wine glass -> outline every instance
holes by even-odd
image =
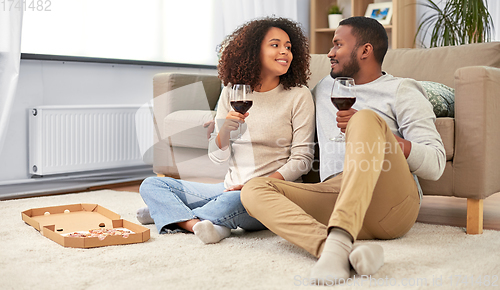
[[[234,84],[231,91],[230,98],[230,103],[232,108],[237,112],[244,114],[250,109],[253,103],[252,98],[252,93],[250,85],[240,84]],[[232,139],[233,141],[239,139],[241,140],[242,134],[241,129],[242,123],[238,128],[238,135],[236,139]]]
[[[331,100],[335,107],[339,110],[346,110],[350,109],[356,100],[355,91],[355,83],[353,78],[347,77],[337,77],[334,81],[331,94]],[[345,134],[341,132],[336,137],[329,139],[336,142],[345,142]]]

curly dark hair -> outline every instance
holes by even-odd
[[[248,22],[239,27],[221,43],[219,51],[221,55],[218,65],[218,76],[226,86],[230,83],[242,83],[250,85],[253,91],[261,85],[260,75],[261,71],[260,54],[261,44],[268,30],[273,27],[279,28],[287,33],[292,44],[291,49],[293,59],[288,70],[285,74],[280,76],[280,82],[285,89],[302,85],[306,86],[310,75],[309,64],[310,60],[308,39],[304,34],[299,24],[291,20],[284,18],[265,17]]]

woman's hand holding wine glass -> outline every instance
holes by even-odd
[[[251,87],[249,85],[239,84],[233,84],[230,99],[230,103],[232,107],[238,115],[235,116],[240,118],[238,121],[239,126],[238,128],[238,138],[231,140],[234,141],[240,139],[243,133],[241,130],[241,126],[244,122],[244,120],[248,115],[247,111],[250,109],[253,103]]]
[[[218,142],[219,148],[224,149],[229,145],[229,141],[232,140],[233,141],[238,139],[231,139],[230,137],[231,131],[233,131],[240,130],[240,126],[245,122],[245,118],[249,115],[248,111],[252,105],[253,101],[251,99],[251,89],[249,85],[234,84],[230,92],[229,101],[234,111],[229,111],[227,115],[224,123],[221,128],[219,132],[219,138]],[[239,131],[238,138],[241,138],[241,132]]]
[[[239,130],[238,129],[240,125],[240,124],[245,122],[244,119],[250,114],[248,113],[242,114],[235,111],[229,111],[221,128],[219,132],[219,137],[220,139],[218,144],[219,148],[223,149],[229,145],[231,131]]]

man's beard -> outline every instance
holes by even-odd
[[[351,59],[349,63],[345,64],[341,71],[337,73],[333,73],[333,67],[330,73],[330,74],[332,78],[343,77],[352,77],[357,73],[358,73],[360,69],[359,64],[356,57],[356,49],[354,49],[351,54]]]

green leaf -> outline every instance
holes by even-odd
[[[417,3],[428,9],[421,18],[414,40],[415,43],[419,35],[423,44],[426,35],[430,32],[430,47],[456,45],[471,43],[491,41],[491,32],[493,28],[493,23],[492,18],[488,11],[487,4],[482,0],[445,0],[443,9],[432,0],[421,0],[425,3]]]

